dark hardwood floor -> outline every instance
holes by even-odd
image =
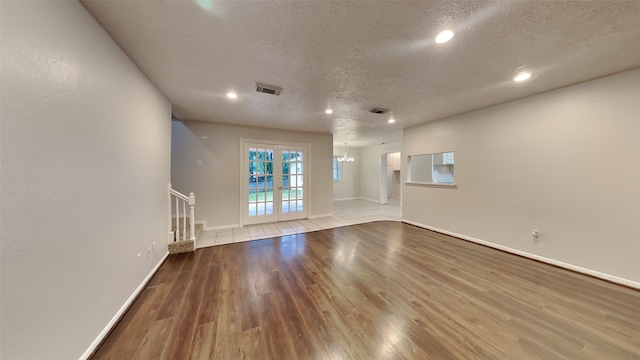
[[[596,359],[601,360],[640,359],[640,292],[603,281],[397,222],[376,222],[277,238],[206,248],[187,254],[171,255],[95,354],[92,359],[401,359],[544,359]]]

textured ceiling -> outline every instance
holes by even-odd
[[[401,139],[401,128],[430,121],[630,69],[640,67],[640,1],[264,1],[173,0],[169,1],[83,1],[84,5],[150,79],[172,101],[174,114],[181,119],[333,133],[335,144],[347,142],[352,146],[364,146]],[[279,97],[255,92],[255,81],[284,87]],[[432,39],[444,28],[454,29],[456,36],[447,44],[436,44]],[[396,124],[386,124],[389,116],[369,114],[368,110],[377,106],[391,109]],[[519,70],[530,70],[534,76],[527,83],[515,83],[511,80]],[[230,90],[236,91],[240,97],[233,102],[224,96]],[[328,106],[335,111],[330,116],[323,112]]]

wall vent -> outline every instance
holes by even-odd
[[[374,114],[385,114],[389,112],[389,109],[379,108],[376,107],[376,108],[371,109],[370,112]]]
[[[279,96],[283,88],[277,86],[264,84],[260,83],[256,83],[256,91],[262,93],[270,94]]]

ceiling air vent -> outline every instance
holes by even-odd
[[[370,110],[371,113],[376,114],[385,114],[389,112],[389,109],[379,108],[374,108]]]
[[[282,88],[277,86],[269,85],[260,83],[256,83],[256,91],[262,93],[270,94],[275,95],[279,95],[282,90]]]

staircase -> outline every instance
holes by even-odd
[[[169,253],[174,254],[195,251],[195,245],[200,238],[202,234],[203,230],[203,224],[194,224],[195,239],[191,241],[191,235],[190,218],[186,218],[186,233],[181,240],[177,240],[178,233],[176,225],[176,218],[172,218],[172,225],[171,230],[174,235],[174,239],[169,244]],[[182,226],[182,218],[181,222],[180,226]]]
[[[201,236],[204,227],[200,224],[196,225],[192,219],[195,219],[195,196],[193,192],[188,196],[181,193],[173,189],[169,183],[169,216],[170,228],[168,249],[170,254],[174,254],[195,251],[197,239]]]

